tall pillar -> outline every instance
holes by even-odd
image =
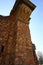
[[[17,29],[16,30],[17,34],[16,35],[17,37],[16,38],[15,51],[15,65],[39,65],[34,61],[38,61],[34,58],[36,57],[34,50],[35,52],[35,48],[33,51],[33,44],[32,44],[30,32],[29,25],[30,21],[29,23],[30,17],[30,16],[32,12],[36,6],[34,4],[27,0],[20,0],[22,1],[18,0],[16,3],[15,8],[12,8],[15,10],[12,10],[11,15],[15,12],[13,11],[15,11],[16,16],[15,14],[16,18],[16,25]]]

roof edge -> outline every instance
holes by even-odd
[[[16,11],[18,4],[19,6],[20,0],[16,0],[16,1],[10,13],[10,15],[13,14],[13,10],[15,13],[15,9]]]
[[[36,5],[34,5],[31,1],[27,0],[23,0],[24,3],[29,7],[31,7],[29,8],[33,11],[36,7]]]
[[[33,11],[35,8],[36,7],[31,1],[27,0],[16,0],[15,4],[14,5],[12,11],[11,9],[10,15],[14,13],[12,12],[16,10],[18,5],[22,3],[26,4],[29,8],[30,7],[31,10]]]

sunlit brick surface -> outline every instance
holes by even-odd
[[[14,7],[9,16],[3,17],[5,16],[0,16],[0,65],[38,65],[37,56],[36,58],[35,49],[35,45],[32,43],[31,38],[29,26],[29,21],[30,15],[32,12],[31,8],[26,5],[22,2],[23,3],[19,4],[18,5],[16,8],[16,10],[14,10]]]

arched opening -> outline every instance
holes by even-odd
[[[4,45],[0,45],[0,54],[3,53],[4,49]]]

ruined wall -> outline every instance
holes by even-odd
[[[33,51],[33,45],[31,39],[30,31],[29,26],[30,14],[31,16],[32,11],[28,6],[23,3],[22,3],[18,5],[16,10],[13,9],[10,15],[10,16],[5,17],[1,16],[0,17],[0,65],[37,65],[36,61],[37,61],[35,53],[35,48]]]

